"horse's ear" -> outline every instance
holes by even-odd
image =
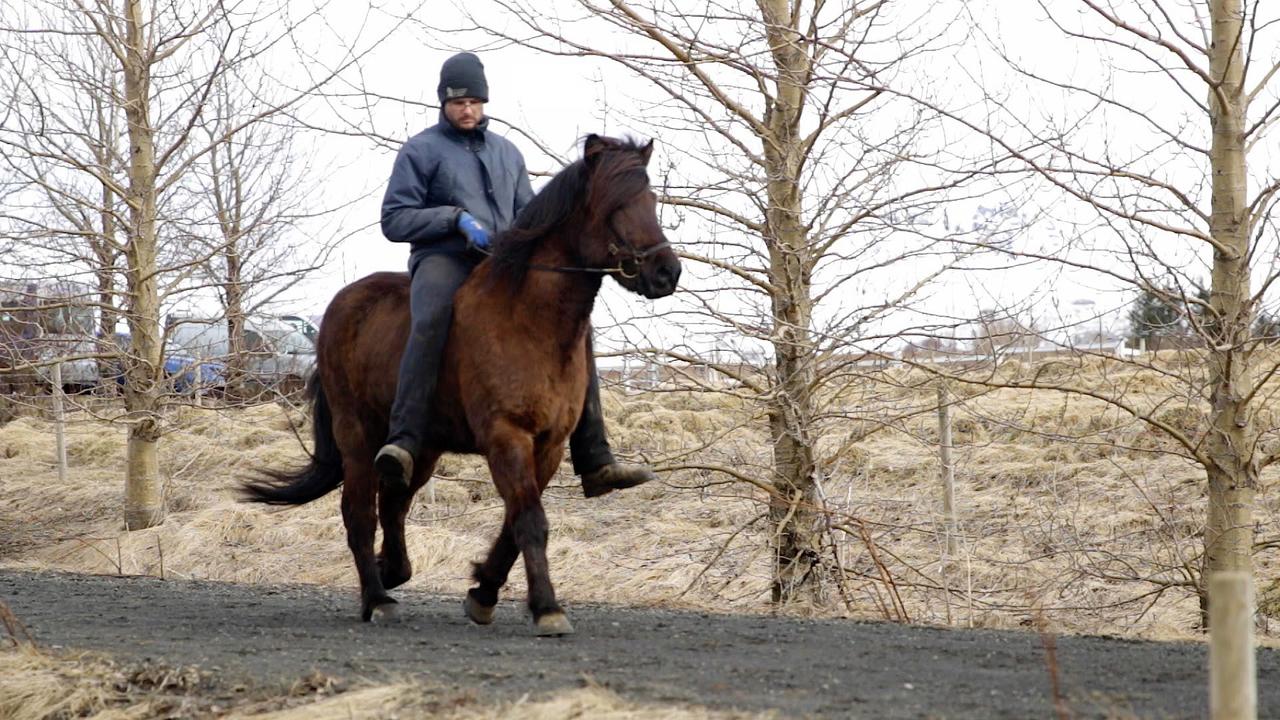
[[[647,166],[651,157],[653,149],[653,140],[651,139],[640,149],[640,153],[643,163]]]
[[[607,145],[606,141],[600,136],[594,133],[590,133],[586,138],[584,142],[583,158],[587,165],[592,165],[598,157],[600,153],[604,151]]]

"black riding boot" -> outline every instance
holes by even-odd
[[[412,479],[414,461],[422,447],[423,435],[439,373],[452,316],[454,295],[476,264],[472,258],[463,255],[439,253],[411,259],[411,277],[410,304],[412,327],[400,364],[395,401],[392,408],[387,442],[375,458],[375,466],[384,485],[407,487]]]
[[[651,467],[644,465],[623,465],[616,461],[607,440],[600,397],[599,380],[595,365],[591,336],[588,332],[587,343],[588,373],[588,385],[583,410],[578,423],[570,438],[570,455],[575,474],[581,476],[584,496],[595,497],[612,491],[636,486],[657,479]]]

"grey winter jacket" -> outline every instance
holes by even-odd
[[[466,240],[456,229],[456,217],[465,209],[494,234],[510,228],[520,210],[533,195],[524,160],[520,152],[510,141],[487,130],[488,118],[483,119],[474,131],[464,132],[453,127],[441,112],[438,123],[410,138],[401,148],[395,161],[382,204],[381,227],[384,236],[391,241],[412,243],[411,267],[423,255],[445,252],[462,252],[466,250]]]

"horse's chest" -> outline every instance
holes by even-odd
[[[492,411],[515,419],[517,424],[538,432],[573,424],[580,413],[588,382],[588,368],[584,351],[570,352],[557,352],[535,337],[511,338],[494,352],[472,354],[460,369],[460,392],[472,413],[487,415]]]
[[[511,391],[514,396],[522,398],[527,404],[545,408],[548,416],[559,416],[571,410],[575,415],[582,403],[587,385],[587,365],[579,358],[565,363],[549,364],[542,367],[523,367],[513,378]]]

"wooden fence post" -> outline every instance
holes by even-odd
[[[65,428],[65,414],[61,362],[52,364],[52,394],[55,430],[56,456],[59,483],[61,487],[65,487],[67,478],[67,462]]]
[[[957,555],[957,527],[954,491],[954,466],[952,458],[952,426],[950,408],[945,384],[939,383],[937,390],[939,429],[939,444],[941,471],[941,478],[943,486],[943,507],[946,525],[946,551],[949,559]]]

